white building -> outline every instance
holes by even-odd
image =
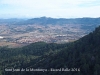
[[[0,39],[3,39],[2,35],[1,37],[0,35]]]

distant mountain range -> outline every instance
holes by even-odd
[[[76,25],[74,24],[80,24],[82,28],[87,28],[98,27],[96,26],[100,25],[100,18],[74,18],[70,19],[62,18],[53,18],[42,17],[38,18],[26,19],[19,19],[15,18],[9,19],[0,19],[0,24],[14,25],[29,25],[30,23],[30,25],[34,24],[43,25],[61,25],[72,24]]]
[[[46,24],[58,24],[62,25],[65,24],[100,24],[100,18],[79,18],[71,19],[59,18],[60,19],[50,18],[42,17],[40,18],[35,18],[27,20],[26,23],[32,24],[36,23],[39,24],[43,23]]]
[[[49,24],[55,24],[53,25],[58,24],[62,25],[65,24],[100,24],[100,18],[73,18],[69,19],[63,18],[49,18],[45,17],[41,17],[39,18],[25,19],[19,19],[15,18],[9,19],[0,19],[0,24],[3,23],[8,23],[19,24],[23,25],[32,24],[44,24],[42,25]]]

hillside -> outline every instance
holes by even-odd
[[[29,63],[32,61],[34,61],[34,65],[38,59],[39,60],[40,60],[42,56],[46,55],[52,52],[56,53],[60,51],[62,48],[66,47],[66,44],[58,44],[52,43],[48,44],[43,42],[36,42],[38,43],[34,43],[24,47],[20,48],[14,48],[0,47],[0,75],[9,75],[10,72],[11,74],[11,75],[14,73],[7,71],[5,71],[5,69],[20,68],[24,68],[27,66],[22,66]],[[18,73],[19,75],[19,72]]]
[[[34,62],[30,62],[28,65],[27,63],[28,67],[29,68],[33,68],[31,67],[35,68],[40,67],[38,68],[49,69],[49,71],[52,67],[54,70],[57,69],[57,72],[47,72],[41,73],[43,72],[36,72],[34,73],[32,72],[28,74],[35,74],[39,75],[38,74],[44,75],[48,74],[49,75],[53,74],[52,75],[58,74],[56,75],[66,75],[64,74],[71,75],[100,75],[100,70],[99,72],[100,68],[100,41],[99,43],[100,39],[100,27],[96,28],[96,30],[88,35],[73,43],[71,43],[65,46],[68,47],[61,50],[61,51],[56,54],[53,53],[48,55],[49,56],[43,57],[38,61],[36,62],[39,62],[34,65],[35,64],[31,64]],[[72,71],[67,72],[69,71],[65,72],[67,71],[61,72],[59,72],[60,68],[66,68],[64,69],[69,68],[71,71],[73,68],[78,69],[80,69],[80,71],[76,71],[74,72]],[[30,67],[29,66],[30,64]]]
[[[100,70],[100,41],[99,43],[100,39],[100,26],[99,28],[95,28],[97,29],[92,33],[91,33],[88,35],[75,42],[68,45],[69,46],[58,53],[58,54],[50,56],[46,58],[42,61],[37,64],[36,66],[34,65],[35,67],[39,67],[38,66],[42,68],[56,68],[58,69],[63,67],[64,68],[80,68],[80,72],[60,72],[62,73],[58,72],[54,73],[53,74],[61,75],[59,74],[63,75],[67,74],[68,75],[99,75],[100,73],[99,68]],[[51,74],[53,73],[49,73]],[[45,61],[46,60],[48,61]]]
[[[43,42],[34,43],[28,46],[21,48],[15,48],[17,49],[9,48],[5,48],[1,47],[0,50],[0,70],[1,75],[19,75],[34,75],[32,74],[39,75],[66,75],[64,74],[71,75],[100,75],[100,42],[100,27],[99,27],[94,30],[96,31],[94,31],[82,38],[77,41],[73,42],[74,43],[62,44],[58,44],[50,43],[52,44],[47,44]],[[45,72],[37,72],[31,69],[44,69]],[[16,69],[22,69],[23,67],[23,71],[19,72],[15,71],[16,72],[12,72],[13,68]],[[11,72],[10,72],[6,69],[10,69]],[[63,67],[63,71],[62,69]],[[53,71],[55,72],[52,72]]]

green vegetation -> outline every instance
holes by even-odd
[[[88,35],[82,38],[77,41],[70,43],[64,44],[60,44],[50,43],[48,44],[43,42],[39,42],[31,44],[22,48],[11,48],[1,47],[0,50],[0,75],[100,75],[100,41],[100,27],[99,27],[94,30],[96,31],[94,31]],[[5,71],[3,70],[8,68],[9,69],[13,68],[16,69],[25,69],[27,68],[27,71],[21,72],[23,71],[15,72],[11,72]],[[49,71],[41,72],[37,72],[29,71],[28,73],[28,69],[31,69],[29,68],[40,69],[46,69]],[[60,71],[60,68],[64,68],[65,69],[67,68],[71,70],[74,68],[74,70],[78,69],[81,71]],[[59,71],[56,71],[52,72],[50,68],[59,69]]]

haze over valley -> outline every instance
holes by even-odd
[[[17,47],[23,46],[31,43],[43,41],[43,42],[52,43],[64,43],[71,42],[77,40],[82,37],[86,35],[92,31],[97,27],[100,25],[100,18],[78,18],[72,19],[58,18],[60,19],[54,18],[40,17],[40,18],[24,19],[0,19],[0,46]]]

